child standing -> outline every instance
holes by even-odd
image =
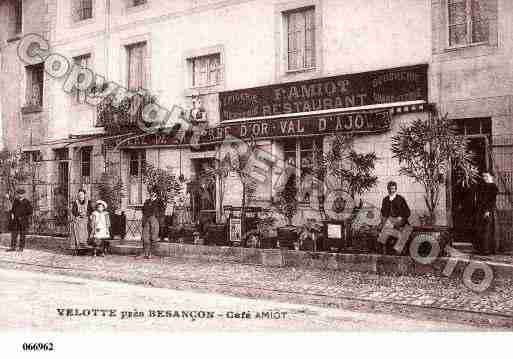
[[[106,211],[107,205],[105,201],[99,200],[96,203],[96,209],[91,215],[91,235],[94,248],[94,256],[96,256],[99,250],[100,255],[105,256],[108,241],[110,238],[110,218],[108,212]]]

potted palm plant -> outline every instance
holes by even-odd
[[[313,218],[309,218],[305,223],[297,227],[296,230],[298,237],[296,248],[297,249],[309,251],[318,251],[318,243],[319,235],[323,232],[323,225]]]
[[[277,194],[273,201],[272,205],[276,212],[281,215],[286,219],[287,225],[277,229],[278,239],[277,245],[281,248],[287,248],[294,249],[294,244],[297,240],[297,234],[295,226],[292,225],[292,220],[298,209],[297,189],[294,175],[290,176],[285,185]]]

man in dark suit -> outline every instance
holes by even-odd
[[[378,239],[378,242],[382,244],[382,250],[383,254],[395,254],[391,248],[395,237],[395,251],[401,253],[408,238],[411,233],[412,229],[408,222],[411,212],[404,198],[397,193],[397,186],[396,182],[392,181],[387,184],[388,195],[382,200],[381,213],[382,221],[381,226],[382,230]]]
[[[22,189],[18,189],[14,200],[12,206],[10,214],[11,243],[10,247],[7,251],[16,251],[17,237],[20,236],[18,251],[23,251],[25,244],[25,238],[27,229],[29,225],[29,219],[33,212],[33,209],[30,201],[24,198],[25,192],[26,191]]]
[[[146,259],[151,259],[151,251],[152,243],[158,241],[160,225],[160,220],[164,213],[164,205],[162,201],[158,196],[158,190],[154,187],[150,192],[150,198],[145,201],[142,210],[142,225],[143,229],[142,236],[144,255]]]

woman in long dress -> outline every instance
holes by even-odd
[[[89,235],[89,216],[92,212],[92,208],[89,201],[86,197],[86,193],[84,189],[79,189],[77,199],[73,203],[71,212],[72,214],[71,231],[72,242],[71,247],[75,249],[86,246],[88,241]]]

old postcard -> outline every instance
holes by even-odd
[[[250,332],[307,333],[414,332],[441,331],[446,332],[507,331],[513,329],[513,95],[512,38],[513,2],[505,0],[1,0],[0,7],[0,330],[5,333],[27,332],[15,352],[58,352],[59,342],[34,335],[43,331],[62,334],[95,333],[117,334]]]

